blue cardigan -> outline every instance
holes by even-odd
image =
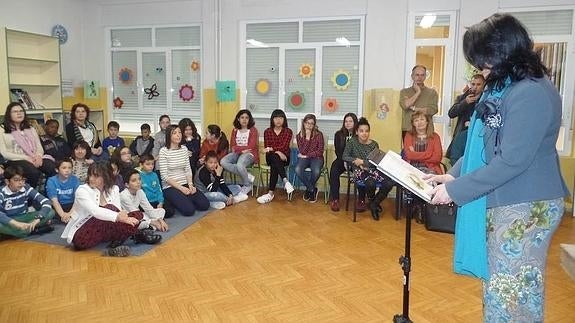
[[[461,206],[482,196],[487,196],[487,208],[502,206],[533,201],[554,199],[564,197],[569,194],[560,171],[558,154],[555,147],[561,122],[562,105],[560,96],[552,83],[546,78],[539,79],[525,79],[515,83],[503,99],[501,111],[504,123],[497,136],[495,129],[485,128],[484,140],[486,165],[464,176],[459,177],[461,168],[462,159],[459,160],[449,172],[456,179],[445,184],[447,191],[455,203]],[[496,137],[500,138],[496,147]]]

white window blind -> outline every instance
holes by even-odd
[[[361,24],[361,20],[357,19],[353,20],[339,20],[317,21],[303,21],[303,42],[335,42],[337,38],[345,37],[349,41],[360,41]]]
[[[314,103],[315,95],[315,77],[316,73],[314,73],[308,78],[303,78],[300,74],[300,67],[304,64],[308,64],[313,67],[315,67],[315,49],[299,49],[295,50],[285,50],[285,79],[284,81],[286,94],[284,106],[286,112],[307,113],[314,113],[315,111]],[[296,92],[300,92],[304,98],[304,102],[303,106],[294,108],[290,106],[288,102],[290,94]]]
[[[138,28],[136,29],[122,29],[112,30],[111,35],[111,41],[112,47],[148,47],[152,46],[152,28]]]
[[[179,26],[177,27],[162,27],[109,29],[111,40],[109,50],[111,58],[111,70],[109,82],[113,90],[113,95],[110,99],[110,106],[112,100],[118,96],[124,103],[122,107],[111,111],[111,118],[120,123],[122,133],[136,134],[140,132],[139,127],[143,122],[151,125],[153,130],[157,131],[159,115],[168,114],[174,123],[185,117],[191,118],[195,122],[197,127],[201,129],[202,107],[202,83],[201,26]],[[191,86],[194,92],[193,97],[184,96],[180,98],[180,90],[184,85]]]
[[[279,22],[277,23],[265,23],[251,24],[247,25],[246,40],[252,39],[262,43],[298,43],[299,27],[298,22]]]
[[[138,108],[137,65],[137,55],[136,51],[114,51],[112,54],[112,70],[113,98],[120,97],[124,102],[122,109],[126,111],[136,111]],[[120,73],[125,73],[127,78],[123,81],[121,81]],[[131,79],[128,80],[127,75],[131,75]]]
[[[555,35],[570,35],[572,31],[573,19],[573,10],[556,10],[554,11],[537,11],[515,12],[508,12],[511,14],[523,23],[532,36]]]
[[[269,113],[278,107],[278,102],[279,88],[278,84],[279,78],[279,48],[248,48],[246,58],[246,74],[247,108],[256,113]],[[269,93],[265,94],[256,93],[256,85],[259,80],[267,80],[270,85]]]
[[[193,120],[201,120],[201,96],[202,94],[200,90],[201,86],[201,67],[195,71],[192,70],[190,62],[199,61],[201,53],[199,49],[197,50],[172,50],[172,78],[171,83],[173,88],[172,91],[172,110],[177,114],[186,115]],[[192,100],[186,101],[180,98],[180,88],[186,84],[193,87],[194,97]]]
[[[166,47],[189,46],[200,46],[201,37],[200,33],[201,31],[199,26],[188,26],[186,27],[172,27],[156,28],[156,47]]]
[[[142,93],[143,99],[143,105],[144,109],[165,109],[167,104],[166,81],[165,53],[161,52],[154,52],[152,53],[142,53],[142,71],[143,73],[142,78],[144,90]]]
[[[340,46],[336,47],[323,47],[323,53],[322,100],[323,103],[327,98],[336,98],[338,105],[337,114],[342,116],[346,113],[351,112],[357,113],[359,108],[358,99],[358,95],[359,85],[361,81],[359,78],[359,56],[360,50],[359,46],[351,46],[349,47]],[[333,74],[340,70],[350,75],[349,86],[344,90],[339,90],[334,87],[332,79]],[[322,115],[325,114],[333,114],[326,110],[322,104]]]

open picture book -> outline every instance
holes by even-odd
[[[368,155],[367,159],[380,171],[408,190],[415,194],[429,204],[431,200],[431,196],[429,193],[433,187],[421,178],[426,174],[421,171],[402,159],[400,155],[390,150],[386,153],[379,149],[375,149]]]

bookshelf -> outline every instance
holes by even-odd
[[[37,121],[40,126],[48,119],[58,119],[62,132],[64,125],[62,106],[61,83],[60,49],[58,38],[44,35],[3,28],[0,31],[0,111],[3,116],[9,102],[18,100],[18,96],[15,92],[25,91],[32,100],[34,107],[25,107],[28,117]]]

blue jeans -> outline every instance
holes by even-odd
[[[308,191],[312,191],[316,188],[316,184],[320,176],[321,172],[324,162],[323,158],[299,158],[296,166],[295,171],[298,177],[301,181],[306,187]],[[306,176],[306,168],[311,168],[310,177]]]
[[[220,190],[216,192],[205,192],[204,194],[206,198],[207,198],[209,202],[226,202],[228,197]],[[233,196],[237,196],[241,191],[241,187],[239,185],[233,184],[229,184],[231,185],[227,185],[230,190],[231,191]]]
[[[232,152],[222,158],[220,162],[223,168],[227,171],[240,176],[242,180],[242,183],[246,186],[251,186],[251,182],[249,181],[247,168],[253,165],[255,160],[254,156],[250,153],[242,153],[240,154]]]

